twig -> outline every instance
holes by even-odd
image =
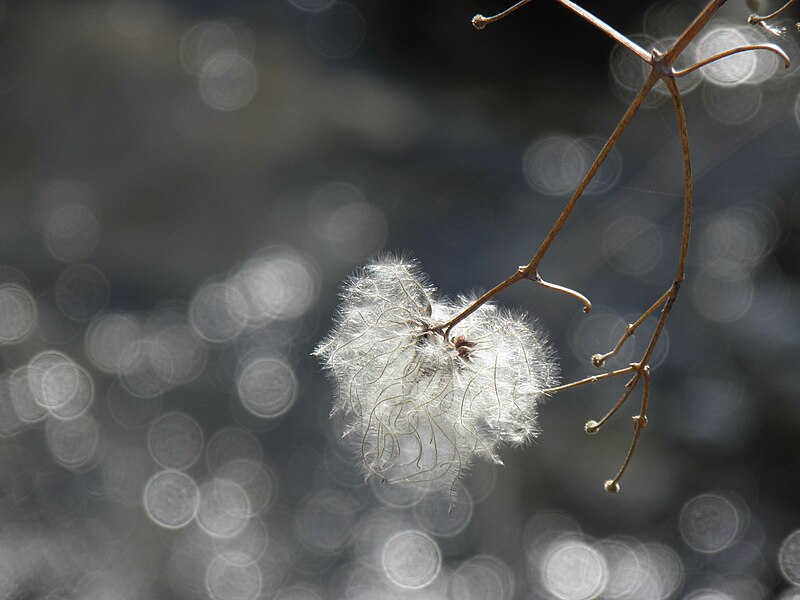
[[[617,31],[609,25],[592,14],[569,0],[555,0],[593,25],[619,43],[633,52],[645,62],[650,63],[650,54],[631,40]],[[476,29],[481,30],[489,24],[493,23],[502,19],[531,1],[532,0],[521,0],[521,1],[502,12],[490,17],[485,17],[482,15],[475,15],[472,20],[472,24]]]
[[[628,367],[605,373],[591,376],[574,382],[542,390],[542,393],[547,394],[557,393],[572,388],[587,384],[595,383],[602,380],[636,371],[637,365],[629,365]]]
[[[642,403],[639,415],[633,417],[634,434],[624,461],[620,469],[614,478],[605,482],[604,487],[609,493],[618,493],[620,488],[619,482],[627,468],[638,444],[642,430],[647,427],[648,421],[646,414],[650,389],[650,369],[646,364],[641,371],[644,382],[642,398]]]
[[[455,325],[475,311],[483,304],[508,287],[523,279],[536,279],[539,264],[568,219],[585,190],[631,120],[644,101],[648,93],[659,79],[658,73],[653,70],[615,128],[561,213],[535,255],[527,265],[521,267],[510,277],[487,292],[466,309],[446,323],[435,328],[436,331],[444,331],[446,336]]]
[[[625,390],[613,407],[598,421],[592,420],[587,421],[584,427],[586,433],[592,434],[597,433],[600,429],[624,404],[628,399],[637,385],[640,378],[640,374],[642,366],[641,363],[635,363],[631,365],[631,370],[635,372],[633,377],[625,384]]]
[[[789,7],[796,1],[794,0],[788,0],[784,5],[772,13],[765,16],[760,16],[753,14],[748,18],[748,22],[752,24],[759,24],[766,21],[771,20],[777,17],[785,11]]]
[[[542,279],[537,273],[534,279],[536,283],[548,289],[560,292],[578,299],[584,305],[583,310],[584,313],[589,313],[592,308],[592,304],[587,297],[580,293],[567,287],[547,282]]]
[[[672,287],[670,287],[657,301],[634,322],[628,325],[625,332],[612,350],[604,354],[596,354],[591,357],[592,363],[595,367],[601,368],[607,359],[612,357],[618,353],[628,339],[633,336],[638,327],[662,305],[668,298],[672,291]]]
[[[711,0],[696,18],[676,40],[664,56],[664,63],[665,67],[671,67],[680,55],[703,29],[727,0]]]
[[[673,71],[673,75],[677,77],[682,77],[702,67],[721,59],[732,55],[738,53],[757,50],[764,50],[772,52],[776,54],[783,59],[785,68],[790,68],[790,60],[787,54],[778,46],[774,44],[756,44],[730,49],[702,60],[695,64],[685,69]]]
[[[772,52],[783,58],[785,66],[789,67],[789,58],[783,50],[772,44],[757,44],[727,50],[705,59],[685,69],[676,70],[672,67],[682,53],[707,25],[726,0],[711,0],[664,54],[654,50],[649,53],[604,22],[569,0],[556,1],[589,22],[650,65],[650,72],[636,95],[529,263],[521,267],[511,276],[490,290],[449,321],[430,329],[449,338],[451,329],[500,292],[523,279],[529,279],[549,288],[575,297],[583,303],[585,313],[591,309],[591,303],[583,294],[562,286],[546,282],[538,274],[539,265],[571,215],[575,207],[602,164],[658,80],[664,82],[672,98],[677,120],[683,167],[683,220],[677,265],[672,285],[634,323],[630,324],[614,348],[605,354],[596,354],[591,358],[595,366],[602,367],[607,359],[615,355],[642,324],[661,307],[661,311],[655,328],[639,361],[623,368],[544,390],[543,393],[554,393],[629,373],[633,374],[620,398],[600,421],[589,420],[584,427],[588,433],[596,433],[628,400],[639,382],[643,380],[642,403],[639,415],[634,417],[634,435],[618,475],[604,484],[607,492],[619,491],[619,481],[630,463],[647,420],[646,414],[650,391],[650,360],[684,281],[691,232],[693,204],[692,174],[687,123],[681,94],[675,80],[716,61],[740,52],[763,50]],[[491,18],[476,14],[472,25],[480,29],[503,18],[531,1],[523,0]],[[750,16],[750,23],[762,22],[777,16],[796,0],[790,0],[781,9],[764,17]]]

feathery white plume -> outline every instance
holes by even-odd
[[[413,261],[395,257],[383,257],[369,264],[346,283],[333,332],[314,350],[336,382],[336,399],[332,414],[343,413],[345,420],[345,437],[359,450],[367,476],[376,475],[387,481],[412,483],[428,489],[448,489],[476,457],[498,462],[497,450],[500,445],[523,445],[536,435],[536,409],[543,390],[554,385],[558,372],[550,348],[524,315],[502,310],[488,302],[453,328],[449,340],[429,329],[446,322],[472,303],[473,298],[461,297],[453,302],[436,298],[434,287]]]

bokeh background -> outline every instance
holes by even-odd
[[[540,409],[541,436],[533,447],[504,454],[505,467],[479,465],[457,488],[452,512],[446,499],[362,479],[356,459],[341,448],[339,424],[328,419],[333,389],[309,352],[329,328],[341,280],[377,252],[405,252],[417,258],[444,295],[489,288],[528,261],[644,75],[642,69],[605,37],[555,3],[540,2],[479,33],[469,26],[472,14],[501,11],[503,2],[373,2],[366,0],[146,0],[80,1],[7,0],[0,9],[0,597],[71,599],[211,598],[221,600],[623,598],[800,599],[800,429],[800,37],[790,20],[782,38],[745,26],[753,7],[731,0],[690,51],[702,56],[749,41],[778,42],[797,63],[788,72],[769,54],[741,54],[684,81],[695,173],[696,217],[688,277],[654,361],[650,423],[617,496],[602,491],[628,449],[636,398],[596,436],[585,436],[582,424],[605,413],[623,389],[617,380],[558,394]],[[517,285],[497,300],[536,317],[558,353],[565,382],[592,374],[590,355],[611,349],[623,330],[668,287],[675,269],[682,204],[680,154],[672,106],[662,91],[638,114],[541,267],[543,277],[587,293],[596,309],[584,316],[575,301],[531,285]],[[665,47],[700,9],[696,1],[588,3],[587,7],[646,47]],[[643,350],[646,326],[610,366],[626,365]]]

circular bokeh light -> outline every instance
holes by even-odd
[[[194,480],[188,475],[178,471],[166,470],[156,474],[146,484],[143,501],[146,513],[157,525],[169,529],[177,529],[185,526],[193,519],[196,513],[199,501],[198,489]]]
[[[388,540],[384,546],[382,561],[383,569],[388,578],[399,587],[406,589],[419,589],[430,585],[438,575],[441,568],[442,557],[439,547],[431,537],[420,531],[409,530],[398,533]]]

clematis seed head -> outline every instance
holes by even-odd
[[[503,310],[488,302],[454,327],[450,339],[435,331],[436,325],[447,322],[473,303],[474,298],[463,296],[454,300],[442,299],[414,261],[389,255],[372,261],[346,282],[332,332],[314,350],[335,384],[335,400],[332,413],[344,415],[344,438],[360,456],[365,474],[379,477],[389,483],[408,483],[428,489],[449,489],[477,458],[499,463],[498,448],[527,444],[537,435],[537,406],[545,397],[543,391],[557,383],[558,370],[551,350],[541,334],[524,314]]]

